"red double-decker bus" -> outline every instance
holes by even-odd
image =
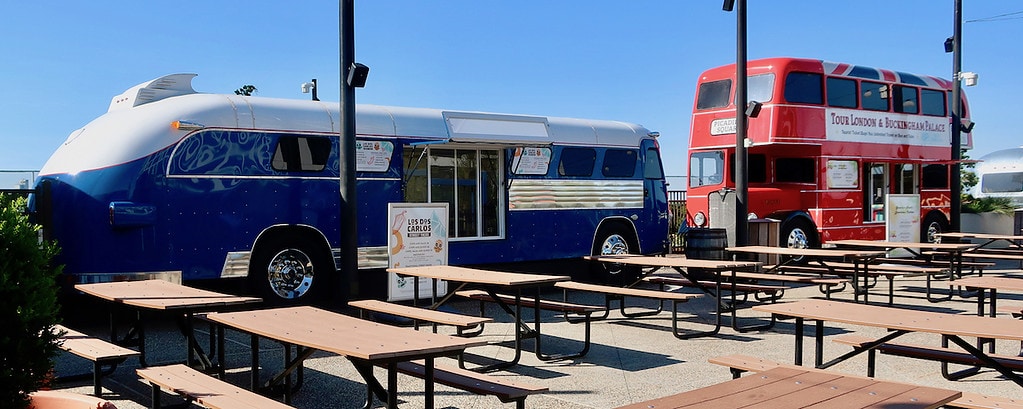
[[[813,59],[769,58],[747,62],[748,100],[763,103],[758,117],[748,119],[747,146],[748,193],[747,204],[749,217],[779,220],[779,245],[791,247],[817,247],[833,239],[886,239],[885,209],[889,195],[919,195],[920,240],[929,240],[949,227],[950,199],[950,179],[951,135],[951,80]],[[690,133],[687,211],[693,226],[729,229],[729,242],[733,242],[735,216],[735,95],[736,69],[734,64],[706,70],[699,78]],[[969,125],[969,109],[963,96],[962,122]],[[971,146],[971,135],[965,130],[961,138],[965,149]]]

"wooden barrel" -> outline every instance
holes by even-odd
[[[694,259],[719,260],[726,260],[726,255],[725,250],[727,243],[727,234],[725,229],[721,228],[708,228],[704,229],[691,229],[686,233],[685,254],[687,258]]]

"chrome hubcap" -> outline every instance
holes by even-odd
[[[268,267],[267,276],[271,290],[281,298],[292,299],[301,297],[310,289],[314,274],[311,259],[304,252],[294,249],[287,249],[275,254]]]

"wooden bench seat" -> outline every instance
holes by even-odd
[[[546,356],[540,359],[549,360],[555,360],[572,358],[584,356],[588,352],[591,342],[591,327],[592,317],[594,313],[605,311],[605,307],[524,297],[520,297],[517,304],[515,296],[504,294],[495,294],[497,299],[492,298],[485,290],[464,290],[454,293],[458,296],[479,301],[479,310],[480,316],[484,316],[485,310],[484,304],[488,302],[493,303],[499,302],[504,306],[511,306],[516,305],[521,307],[532,308],[537,305],[539,309],[562,313],[567,321],[571,323],[584,323],[584,346],[579,352],[567,354]],[[538,333],[531,333],[527,336],[540,337]],[[523,329],[518,327],[517,332]],[[536,344],[539,345],[539,339]]]
[[[932,267],[916,265],[899,264],[886,261],[869,265],[866,273],[867,277],[877,278],[882,277],[888,281],[888,304],[892,305],[894,301],[894,278],[899,277],[906,277],[927,276],[927,293],[930,300],[931,286],[931,281],[933,277],[948,273],[948,267]],[[855,274],[856,265],[852,263],[828,262],[827,267],[819,265],[788,265],[779,267],[775,266],[765,266],[765,268],[779,268],[783,271],[792,272],[827,274],[833,274],[843,276],[851,276]],[[875,285],[871,284],[859,291],[865,291]]]
[[[750,294],[754,294],[755,298],[760,301],[775,301],[781,298],[783,294],[789,287],[782,285],[773,285],[753,283],[740,283],[732,284],[723,278],[721,284],[721,289],[727,291],[733,291],[737,293]],[[654,274],[643,278],[643,281],[661,286],[662,291],[664,285],[673,285],[685,287],[693,287],[707,289],[712,289],[716,287],[716,282],[707,280],[699,280],[695,282],[683,277]]]
[[[732,354],[723,356],[713,357],[707,360],[711,363],[729,368],[734,378],[738,378],[744,372],[758,372],[777,367],[798,367],[794,365],[784,364],[761,358],[739,354]],[[947,404],[943,407],[971,409],[1023,409],[1023,400],[986,395],[969,392],[963,392],[961,397]]]
[[[1008,314],[1014,318],[1023,318],[1023,305],[1017,304],[999,304],[996,309],[998,313]]]
[[[879,345],[873,350],[869,351],[867,375],[872,377],[874,373],[874,361],[875,351],[885,354],[957,364],[975,366],[987,366],[987,364],[965,351],[949,348],[905,344],[903,343],[888,342]],[[1014,371],[1023,371],[1023,357],[992,354],[987,354],[994,360],[1000,364]],[[833,339],[834,342],[849,345],[857,349],[863,348],[864,344],[876,340],[868,337],[853,335],[844,335]]]
[[[94,395],[98,397],[102,395],[102,377],[112,372],[118,364],[131,357],[138,357],[140,353],[82,333],[61,325],[56,325],[53,330],[57,333],[64,333],[58,339],[61,349],[93,362],[93,379]],[[111,366],[104,372],[101,368],[106,365]],[[62,377],[66,379],[73,377]]]
[[[136,370],[137,374],[151,385],[153,408],[157,409],[161,408],[161,391],[165,390],[182,396],[188,400],[205,407],[214,409],[251,408],[271,409],[276,408],[292,408],[290,406],[248,390],[217,379],[182,364],[142,368]]]
[[[515,402],[518,409],[523,409],[525,405],[525,399],[530,395],[548,392],[547,387],[515,382],[495,376],[456,367],[434,364],[434,382],[476,394],[494,396],[504,403]],[[425,377],[425,367],[421,361],[401,362],[397,364],[397,370],[404,374],[421,378]]]
[[[663,311],[663,303],[667,301],[671,302],[672,327],[674,333],[679,334],[678,319],[678,305],[698,297],[696,294],[687,294],[661,290],[620,287],[567,281],[554,284],[556,287],[564,290],[563,298],[566,303],[569,299],[569,291],[597,293],[604,295],[605,301],[605,307],[604,314],[594,319],[603,319],[608,317],[614,301],[618,301],[620,313],[623,317],[630,318],[657,315]],[[657,308],[639,312],[628,312],[625,297],[644,298],[658,301]]]
[[[448,325],[456,327],[459,335],[471,336],[479,334],[482,330],[482,325],[494,320],[490,318],[473,316],[455,313],[434,310],[377,300],[360,300],[348,302],[349,306],[360,309],[360,318],[367,318],[365,312],[370,311],[404,317],[414,320],[414,324],[417,329],[420,320],[434,324],[433,331],[437,332],[437,325]],[[478,326],[480,330],[470,333],[465,333],[464,331]]]

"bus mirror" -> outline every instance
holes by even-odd
[[[750,118],[756,118],[759,114],[763,105],[759,102],[755,101],[749,101],[745,111],[745,115]]]
[[[967,133],[971,133],[973,128],[974,128],[975,124],[974,122],[967,120],[966,119],[965,124],[961,124],[960,126],[961,131]]]

